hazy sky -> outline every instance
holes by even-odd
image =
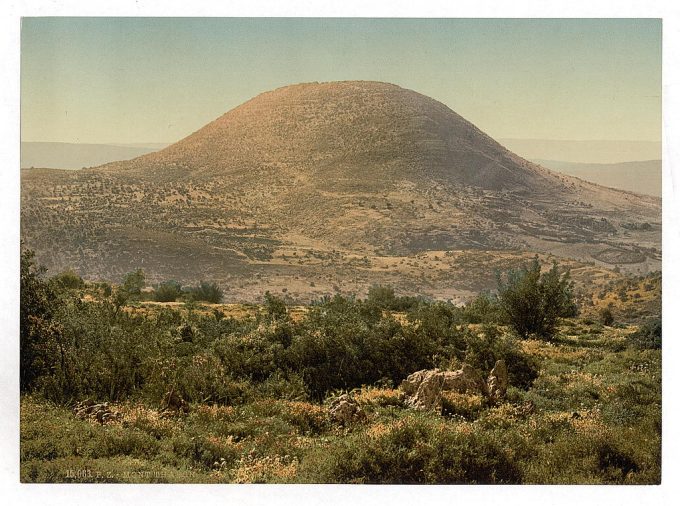
[[[617,19],[605,20],[381,19],[69,18],[24,18],[22,24],[22,140],[100,143],[174,142],[261,92],[299,82],[343,80],[375,80],[391,82],[438,99],[494,137],[591,140],[614,139],[659,141],[661,136],[661,21]]]

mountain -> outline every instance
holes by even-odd
[[[151,147],[145,145],[135,146],[129,146],[101,144],[85,144],[50,142],[21,142],[21,168],[28,168],[34,167],[47,168],[74,169],[96,166],[113,161],[131,159],[156,150],[165,146]]]
[[[636,192],[661,198],[662,182],[662,165],[661,160],[648,160],[606,164],[598,163],[577,163],[549,160],[534,159],[532,161],[550,169],[573,176],[605,186]]]
[[[535,166],[514,167],[525,163],[442,104],[425,96],[389,84],[346,82],[290,86],[263,94],[224,115],[188,137],[157,153],[126,163],[109,164],[109,168],[143,177],[171,180],[186,178],[203,179],[257,169],[282,171],[291,168],[291,176],[310,175],[323,179],[361,175],[365,179],[365,169],[381,184],[395,179],[437,177],[453,182],[493,189],[522,187],[529,191],[534,190],[546,174]]]
[[[660,200],[655,198],[611,189],[550,171],[515,155],[439,101],[388,83],[350,81],[293,85],[259,95],[164,150],[78,172],[31,170],[22,172],[22,238],[54,272],[71,266],[90,278],[118,279],[123,273],[142,266],[152,281],[173,278],[189,283],[201,279],[219,280],[230,298],[255,299],[268,289],[304,299],[339,290],[361,293],[373,283],[391,283],[404,292],[449,298],[464,297],[493,284],[493,268],[506,268],[537,253],[576,259],[582,268],[614,268],[643,272],[660,267]]]
[[[655,141],[605,140],[562,140],[501,138],[499,142],[523,157],[529,159],[557,160],[576,163],[617,163],[642,160],[661,159],[661,142]]]

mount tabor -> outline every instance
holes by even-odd
[[[152,282],[171,278],[186,282],[208,279],[220,282],[229,298],[256,300],[267,288],[304,300],[334,291],[362,293],[373,283],[390,283],[403,292],[451,298],[472,293],[490,284],[494,268],[510,266],[536,253],[576,260],[574,265],[594,272],[617,267],[624,271],[645,272],[660,268],[660,200],[597,185],[556,173],[516,156],[439,101],[397,86],[379,82],[337,82],[294,85],[261,94],[165,149],[130,160],[74,172],[31,168],[22,172],[22,239],[53,272],[72,267],[89,279],[113,279],[140,266]]]

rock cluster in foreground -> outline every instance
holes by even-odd
[[[457,371],[442,371],[438,369],[416,371],[408,376],[402,383],[400,387],[407,396],[406,405],[416,409],[430,409],[441,408],[442,398],[442,393],[446,391],[482,395],[495,402],[505,397],[508,385],[508,379],[507,366],[503,360],[498,360],[486,381],[482,377],[479,371],[467,364]]]

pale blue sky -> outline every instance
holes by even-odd
[[[363,79],[392,82],[438,99],[494,137],[505,138],[661,140],[661,21],[650,19],[573,20],[431,19],[104,18],[24,18],[22,24],[22,140],[101,143],[174,142],[261,92],[299,82]]]

